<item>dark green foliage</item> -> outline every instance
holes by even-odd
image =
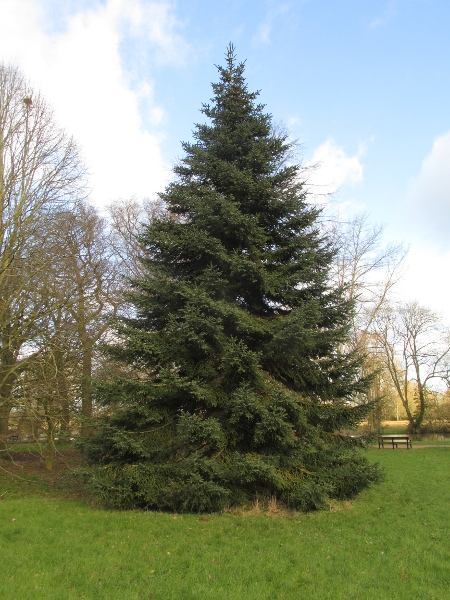
[[[340,290],[329,286],[329,275],[333,252],[318,227],[319,210],[307,203],[300,168],[287,162],[291,147],[285,135],[274,132],[270,117],[247,89],[243,76],[244,64],[237,64],[231,46],[211,102],[201,109],[210,122],[196,126],[193,143],[183,143],[185,156],[174,170],[176,177],[161,196],[168,206],[168,215],[149,224],[141,240],[148,277],[134,283],[135,318],[124,319],[117,330],[121,340],[108,350],[111,356],[128,366],[128,372],[99,385],[98,398],[115,408],[110,416],[97,424],[97,435],[85,443],[95,485],[104,501],[113,506],[156,508],[184,511],[211,511],[253,500],[258,494],[274,496],[293,507],[307,510],[321,506],[326,498],[349,498],[380,477],[378,469],[369,465],[356,448],[362,443],[340,433],[361,421],[370,407],[354,407],[353,399],[366,389],[367,381],[360,378],[361,358],[344,350],[352,308]]]

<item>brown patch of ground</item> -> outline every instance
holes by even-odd
[[[83,465],[83,458],[79,451],[74,449],[66,449],[58,451],[55,456],[53,470],[45,470],[45,457],[38,451],[15,451],[11,448],[6,451],[2,451],[0,457],[0,479],[2,479],[12,495],[20,494],[20,490],[27,491],[27,495],[35,493],[39,495],[58,497],[83,497],[88,496],[82,483],[73,476],[73,470]]]

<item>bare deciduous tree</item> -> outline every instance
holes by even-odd
[[[369,425],[375,429],[381,426],[382,405],[381,399],[393,395],[387,384],[390,378],[385,376],[383,366],[373,347],[373,324],[378,315],[388,303],[394,287],[401,275],[401,270],[406,251],[401,244],[383,243],[384,226],[371,224],[368,213],[360,213],[345,221],[337,219],[331,221],[330,235],[336,251],[333,274],[334,279],[340,286],[345,286],[347,298],[354,302],[355,308],[350,338],[352,345],[365,355],[364,368],[365,375],[373,375],[373,381],[365,397],[360,400],[378,402],[373,412],[369,417]]]
[[[143,272],[141,259],[143,255],[143,250],[138,238],[142,233],[146,223],[150,223],[155,217],[159,217],[163,215],[165,211],[162,201],[145,201],[141,204],[135,198],[117,200],[109,206],[109,211],[111,226],[111,242],[116,259],[125,279],[133,279],[141,277]]]
[[[431,382],[438,380],[447,382],[449,377],[450,338],[448,330],[442,325],[437,314],[415,302],[410,302],[396,308],[388,307],[378,314],[375,323],[375,332],[378,348],[407,414],[411,429],[415,432],[419,431],[424,417]]]
[[[339,284],[347,286],[347,297],[355,302],[355,319],[354,326],[356,331],[370,330],[373,320],[389,298],[389,294],[401,275],[401,269],[403,261],[406,255],[406,251],[402,244],[383,244],[383,225],[371,225],[368,213],[362,213],[354,216],[347,221],[334,221],[331,228],[331,236],[337,252],[334,264],[334,278]]]
[[[80,194],[83,170],[75,143],[55,122],[51,111],[40,94],[32,90],[19,70],[12,66],[0,65],[0,290],[0,441],[7,433],[8,419],[12,405],[12,391],[16,378],[24,367],[29,356],[33,354],[33,344],[38,343],[40,323],[50,308],[43,303],[39,292],[42,272],[46,270],[51,255],[43,231],[54,210]]]
[[[115,314],[123,301],[121,276],[111,242],[105,219],[99,216],[94,208],[80,201],[71,211],[59,214],[59,233],[62,245],[58,266],[62,278],[61,299],[64,303],[68,318],[65,323],[65,328],[69,327],[72,333],[68,336],[75,341],[73,350],[79,354],[79,384],[81,404],[81,414],[85,417],[91,417],[93,408],[92,399],[92,375],[95,346],[109,327],[108,317]],[[88,431],[83,424],[82,431],[85,435]]]

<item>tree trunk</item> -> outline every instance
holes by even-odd
[[[56,449],[54,439],[55,429],[55,425],[51,407],[52,403],[47,401],[44,405],[45,416],[47,427],[47,436],[45,452],[45,469],[48,471],[52,470],[54,465],[54,460]]]
[[[82,373],[81,384],[81,394],[82,406],[81,411],[83,420],[81,427],[81,436],[88,436],[92,434],[92,428],[84,420],[91,418],[93,414],[92,391],[92,344],[85,344],[83,348]]]
[[[70,404],[67,395],[61,398],[61,411],[60,434],[63,436],[67,436],[71,433],[70,424],[71,413],[70,408]]]
[[[9,419],[13,404],[12,392],[16,374],[12,371],[13,365],[5,364],[5,356],[2,356],[2,363],[0,370],[0,449],[6,449],[9,424]]]
[[[60,434],[67,435],[70,433],[70,419],[71,415],[70,411],[69,394],[65,369],[65,364],[64,355],[61,349],[62,345],[60,342],[60,344],[54,353],[55,363],[57,371],[56,378],[57,392],[60,405],[60,429],[59,427]]]
[[[12,408],[11,404],[6,403],[6,400],[0,399],[1,404],[0,405],[0,451],[6,449],[7,447],[8,428],[9,422],[9,416]]]
[[[417,433],[416,428],[416,424],[414,416],[409,406],[408,399],[406,396],[405,400],[402,396],[402,402],[406,412],[409,423],[408,429],[409,429],[411,433]]]

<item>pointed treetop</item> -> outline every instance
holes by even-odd
[[[227,47],[226,58],[227,63],[229,71],[233,71],[236,58],[235,48],[234,43],[230,42]]]
[[[225,55],[226,63],[226,67],[222,67],[221,65],[215,65],[221,75],[222,81],[227,84],[236,83],[245,84],[244,79],[242,76],[245,69],[245,61],[237,62],[237,58],[234,45],[231,41],[227,47]],[[219,84],[213,84],[213,86]],[[244,85],[245,89],[246,85]]]

